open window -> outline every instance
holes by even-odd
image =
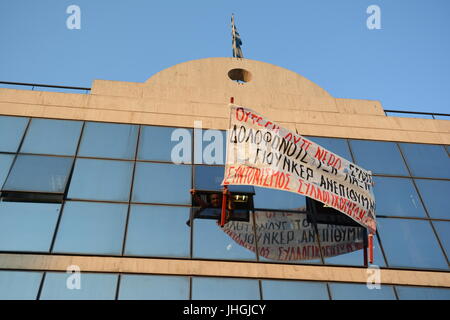
[[[226,203],[225,207],[226,213],[226,221],[242,221],[249,222],[250,213],[254,208],[253,201],[254,191],[252,187],[247,188],[247,190],[241,190],[245,188],[231,188],[224,198],[224,196],[223,191],[213,190],[193,190],[192,193],[193,218],[221,220],[223,202],[225,198]]]
[[[66,190],[73,162],[73,158],[65,157],[57,157],[30,155],[18,155],[2,188],[0,196],[1,201],[28,202],[62,203]]]

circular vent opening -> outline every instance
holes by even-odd
[[[228,72],[228,76],[230,79],[239,83],[245,83],[251,81],[252,77],[251,78],[251,74],[249,71],[242,69],[233,69]]]

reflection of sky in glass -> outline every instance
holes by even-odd
[[[413,217],[425,217],[425,212],[416,190],[411,180],[413,179],[403,178],[374,177],[375,186],[374,187],[374,191],[376,203],[376,213],[382,215],[402,216]]]
[[[218,278],[214,278],[192,277],[192,299],[195,300],[259,300],[260,298],[258,280],[248,279]]]
[[[67,280],[69,276],[67,273],[53,272],[48,272],[46,275],[40,298],[42,300],[114,300],[115,298],[118,276],[117,274],[112,274],[81,273],[81,285],[80,289],[71,289],[67,288]]]
[[[189,277],[149,275],[121,275],[119,295],[118,300],[187,300],[189,297]]]
[[[220,228],[215,220],[195,219],[193,233],[194,249],[193,258],[218,259],[243,260],[255,260],[256,257],[255,253],[243,247],[237,243]],[[242,225],[248,225],[251,229],[251,224],[239,222]]]
[[[24,132],[29,119],[28,118],[20,117],[0,116],[0,152],[16,152]]]
[[[329,297],[326,285],[325,283],[316,282],[296,281],[267,280],[262,280],[262,292],[264,300],[329,300]]]
[[[79,121],[40,119],[34,118],[32,120],[20,151],[24,153],[50,154],[61,155],[74,155],[76,151],[83,122]]]
[[[44,192],[42,193],[63,193],[68,179],[73,160],[72,158],[60,157],[34,156],[32,155],[19,155],[16,160],[7,179],[3,188],[4,190],[13,191]]]
[[[13,271],[0,271],[0,300],[34,300],[36,299],[39,287],[42,277],[43,272],[35,272]]]
[[[329,285],[331,293],[332,300],[396,300],[396,298],[392,286],[385,285],[381,285],[380,289],[369,289],[366,284],[337,283],[330,283]]]
[[[26,251],[47,252],[49,251],[53,235],[61,206],[61,204],[29,203],[0,202],[0,251]]]
[[[350,143],[356,163],[363,168],[371,171],[375,174],[386,174],[407,176],[409,175],[397,145],[393,142],[372,141],[362,140],[350,140]]]
[[[397,292],[400,300],[450,300],[450,289],[446,288],[434,288],[418,287],[400,286],[396,286]]]
[[[437,240],[428,221],[423,221],[407,219],[383,218],[378,218],[378,231],[388,263],[390,267],[405,267],[439,269],[448,269],[448,265],[437,242]]]
[[[126,255],[151,256],[189,257],[190,231],[186,223],[189,218],[190,208],[182,207],[150,206],[148,205],[132,205],[129,219],[125,253]]]

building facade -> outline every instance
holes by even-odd
[[[379,101],[335,98],[317,85],[294,72],[262,62],[231,58],[210,58],[179,64],[155,74],[144,83],[96,80],[88,93],[67,93],[3,88],[0,94],[0,299],[375,299],[450,299],[450,212],[448,198],[450,194],[450,120],[387,116]],[[191,189],[218,190],[223,177],[226,133],[229,126],[229,97],[237,104],[252,109],[283,126],[300,134],[374,173],[378,230],[374,242],[374,266],[369,269],[363,265],[363,250],[328,255],[323,248],[325,229],[338,241],[346,237],[344,229],[331,226],[312,226],[306,221],[305,196],[256,187],[250,222],[238,222],[234,227],[246,227],[245,241],[232,236],[210,219],[192,219]],[[303,222],[300,226],[287,223],[285,232],[308,232],[308,243],[318,248],[316,256],[286,250],[289,241],[271,233],[269,220],[294,216]],[[279,256],[269,256],[261,250],[268,242],[278,248]],[[173,164],[174,150],[184,159],[182,164]],[[368,288],[368,282],[381,285],[373,290]],[[243,243],[257,244],[253,251]]]

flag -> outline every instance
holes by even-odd
[[[233,14],[231,19],[232,35],[232,41],[233,57],[240,58],[244,58],[243,55],[241,48],[242,43],[241,39],[234,22],[234,16]]]

